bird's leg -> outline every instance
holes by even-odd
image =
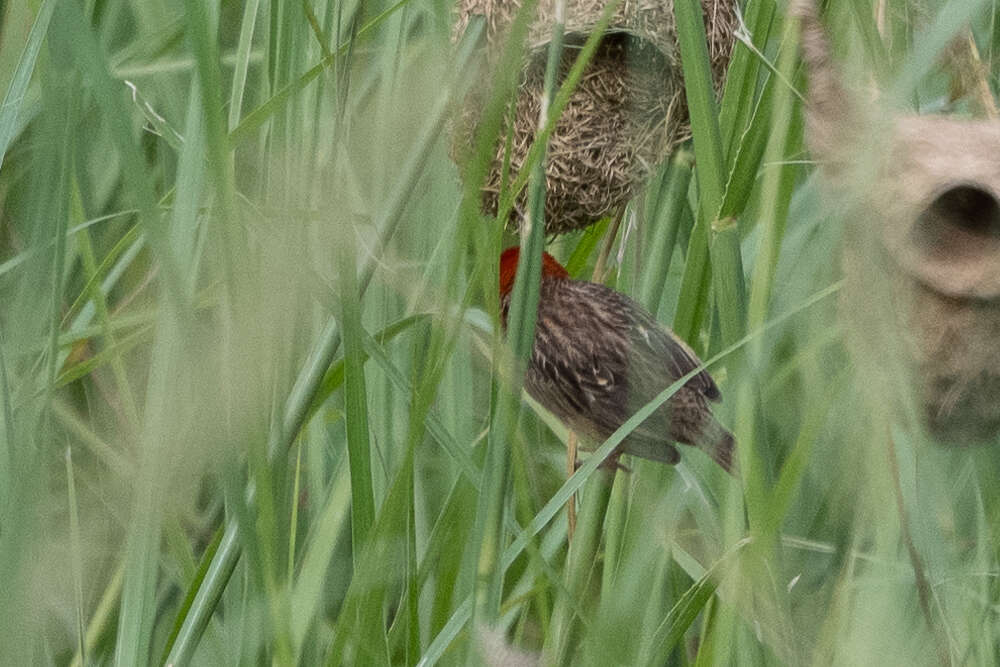
[[[627,466],[620,462],[620,457],[624,452],[619,448],[613,452],[603,461],[598,466],[599,469],[612,472],[620,471],[626,473],[630,473],[633,471]],[[573,471],[579,468],[581,464],[579,460],[575,458],[573,465]]]
[[[571,477],[579,467],[580,463],[577,457],[578,449],[578,439],[574,430],[569,430],[567,442],[567,477]],[[609,472],[613,475],[616,471],[631,472],[629,468],[620,462],[620,457],[623,452],[618,448],[611,455],[600,464],[599,468]],[[572,542],[575,533],[577,521],[576,506],[576,493],[567,502],[566,507],[568,523],[568,541]]]
[[[626,473],[632,473],[631,469],[627,466],[620,462],[620,458],[623,453],[621,449],[616,449],[613,453],[606,458],[599,466],[599,467],[612,472],[620,471]]]
[[[574,431],[570,430],[568,435],[567,448],[567,477],[570,477],[575,471],[577,467],[577,460],[578,440]],[[568,541],[572,542],[576,527],[576,508],[575,506],[576,498],[574,493],[568,501],[566,506],[568,523]]]

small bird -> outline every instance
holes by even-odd
[[[571,279],[567,271],[549,253],[544,253],[534,344],[524,381],[527,393],[582,437],[602,443],[640,408],[672,384],[702,364],[689,347],[634,300],[603,285]],[[681,458],[672,441],[695,446],[703,450],[727,472],[733,473],[734,438],[713,416],[708,403],[720,401],[722,395],[711,376],[702,369],[625,438],[610,460],[615,461],[622,452],[673,465]],[[502,325],[505,330],[519,255],[519,246],[506,249],[500,256],[500,297]]]

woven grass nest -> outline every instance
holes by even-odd
[[[587,226],[622,209],[656,164],[669,155],[673,147],[690,136],[673,12],[673,0],[622,0],[596,52],[556,126],[550,140],[546,178],[546,231],[552,235]],[[540,0],[535,20],[530,27],[521,84],[511,116],[513,128],[504,127],[483,190],[484,211],[496,215],[506,137],[512,128],[511,179],[520,171],[537,130],[548,43],[552,34],[554,0]],[[522,5],[521,0],[458,0],[455,35],[461,35],[472,16],[480,15],[486,18],[487,68],[494,66],[504,45],[507,32]],[[720,91],[734,41],[733,34],[738,21],[734,0],[701,0],[716,89]],[[565,42],[560,70],[560,83],[604,9],[604,0],[567,0]],[[467,97],[455,129],[453,155],[461,155],[471,143],[486,90],[476,89]],[[516,226],[523,215],[525,196],[523,191],[508,221]]]
[[[802,20],[802,50],[810,80],[806,121],[808,145],[819,163],[832,208],[844,216],[842,315],[850,349],[872,398],[905,418],[911,412],[895,402],[913,399],[927,431],[943,445],[995,444],[1000,427],[1000,245],[1000,120],[939,115],[923,116],[884,110],[879,100],[852,93],[836,69],[826,33],[812,0],[796,0],[795,10]]]

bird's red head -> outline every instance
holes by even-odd
[[[510,293],[514,282],[519,258],[519,246],[513,246],[503,251],[500,258],[499,277],[500,293],[501,299]],[[542,277],[563,278],[569,278],[569,274],[563,266],[550,254],[543,252],[542,261]]]

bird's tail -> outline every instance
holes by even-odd
[[[738,470],[735,455],[735,439],[731,433],[713,419],[703,431],[702,436],[699,442],[699,447],[704,451],[727,472],[738,477]]]

